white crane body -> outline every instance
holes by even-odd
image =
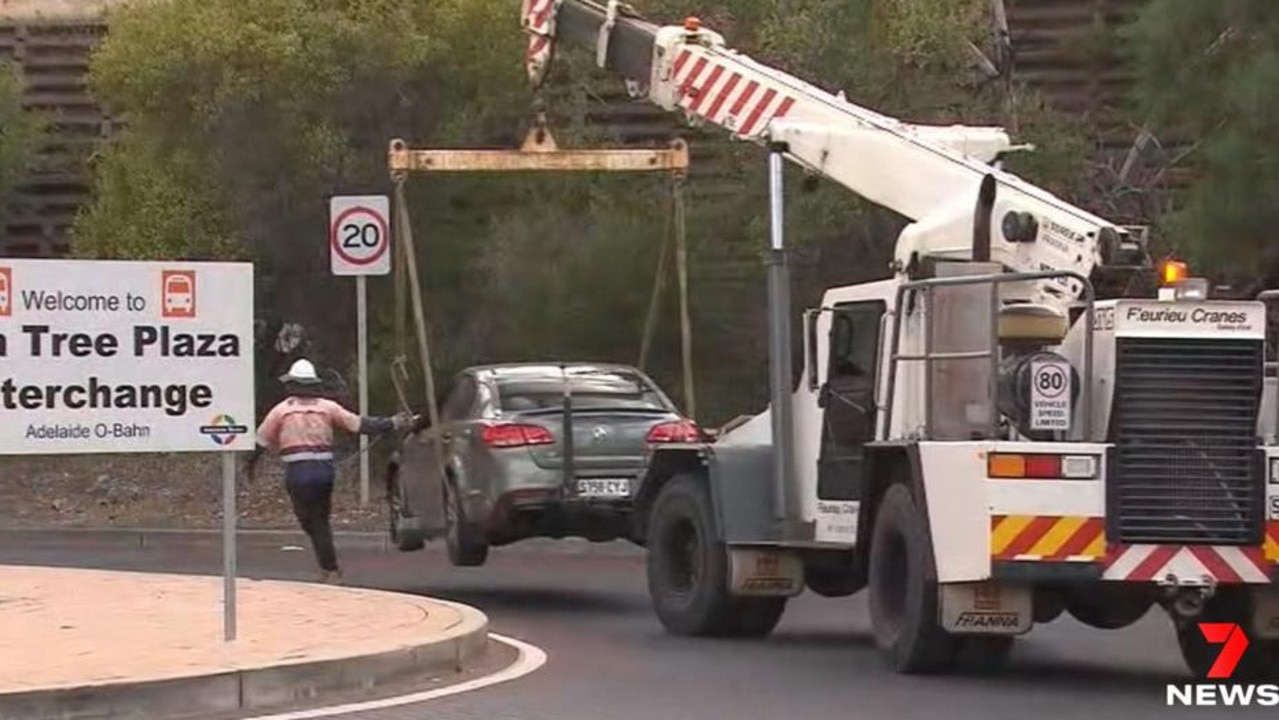
[[[1240,623],[1279,668],[1279,594],[1271,588],[1279,556],[1279,451],[1275,439],[1273,380],[1265,379],[1266,308],[1263,302],[1209,299],[1202,280],[1172,282],[1154,298],[1095,298],[1093,282],[1105,272],[1150,265],[1143,244],[1123,229],[998,167],[1013,143],[1001,128],[915,125],[876,113],[729,49],[721,36],[691,21],[682,26],[653,26],[616,2],[523,0],[530,78],[540,85],[556,43],[567,41],[596,50],[597,64],[624,75],[636,96],[747,140],[910,220],[897,241],[894,264],[885,280],[827,290],[820,305],[804,313],[804,363],[797,387],[791,381],[780,171],[772,173],[771,353],[774,387],[771,407],[708,444],[658,447],[636,485],[636,540],[649,548],[649,581],[658,615],[670,630],[690,634],[765,634],[789,597],[807,588],[832,597],[868,589],[876,642],[895,668],[908,673],[953,665],[961,647],[1001,659],[1013,637],[1066,612],[1095,627],[1118,628],[1135,622],[1155,603],[1170,610],[1189,666],[1204,671],[1214,657],[1191,621],[1199,616]],[[703,526],[700,585],[680,586],[676,525]]]

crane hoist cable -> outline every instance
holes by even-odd
[[[408,174],[414,172],[500,172],[523,171],[574,172],[669,172],[674,177],[672,208],[680,292],[686,412],[693,418],[695,409],[691,359],[691,324],[688,303],[683,184],[688,165],[688,147],[683,140],[674,140],[668,149],[611,149],[577,150],[559,149],[547,125],[546,116],[540,97],[534,101],[535,120],[522,146],[511,150],[414,149],[398,138],[390,141],[388,163],[394,187],[394,217],[397,242],[396,285],[396,356],[392,363],[392,377],[402,408],[408,406],[406,390],[408,357],[406,294],[412,301],[412,310],[432,427],[438,423],[438,412],[421,290],[405,187]]]
[[[646,372],[661,303],[662,294],[668,283],[670,250],[675,249],[678,282],[683,389],[686,413],[691,419],[696,417],[694,374],[692,362],[692,334],[691,313],[688,286],[686,215],[684,196],[685,174],[677,171],[672,177],[670,200],[664,237],[659,252],[658,264],[643,333],[637,366],[642,372]]]

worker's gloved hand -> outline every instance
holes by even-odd
[[[429,419],[420,414],[414,415],[410,426],[412,432],[419,432],[424,429],[429,425]]]
[[[416,416],[407,412],[401,412],[392,417],[393,428],[397,431],[401,431],[411,427]]]

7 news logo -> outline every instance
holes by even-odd
[[[1272,707],[1279,706],[1279,684],[1231,683],[1239,672],[1241,663],[1250,643],[1243,629],[1236,623],[1206,622],[1198,624],[1198,630],[1208,645],[1207,651],[1211,652],[1211,646],[1220,646],[1220,650],[1205,674],[1206,679],[1225,682],[1178,685],[1167,685],[1166,704],[1170,706],[1255,706]]]

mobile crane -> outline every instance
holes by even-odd
[[[1015,149],[1002,128],[914,125],[876,113],[737,52],[693,17],[676,26],[654,25],[617,0],[522,0],[529,80],[540,87],[557,45],[593,48],[598,66],[621,75],[634,96],[768,148],[770,173],[770,406],[713,442],[656,446],[636,486],[634,540],[647,548],[647,579],[656,614],[668,631],[686,635],[765,636],[777,625],[788,599],[808,589],[831,598],[866,590],[875,643],[895,672],[916,673],[994,666],[1006,659],[1016,637],[1065,613],[1102,630],[1126,627],[1160,604],[1172,619],[1187,666],[1203,677],[1225,637],[1205,637],[1197,621],[1237,622],[1251,642],[1235,678],[1279,670],[1279,594],[1272,588],[1279,552],[1279,469],[1273,382],[1265,378],[1265,303],[1210,299],[1206,279],[1188,277],[1184,263],[1163,263],[1158,297],[1100,299],[1093,290],[1108,276],[1155,270],[1142,236],[1082,210],[1000,168],[1002,156]],[[797,386],[792,379],[790,307],[782,202],[784,159],[907,218],[886,280],[826,290],[820,306],[803,312],[804,363]]]

